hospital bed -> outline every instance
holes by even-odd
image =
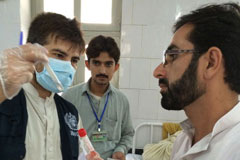
[[[170,158],[171,150],[174,142],[178,134],[181,133],[181,128],[179,124],[179,123],[166,122],[162,123],[150,122],[146,122],[139,124],[135,129],[135,134],[133,138],[132,153],[127,155],[126,158],[128,160],[142,160],[143,158],[149,160],[153,159],[158,160],[160,159],[165,160],[169,160]],[[144,148],[144,152],[143,155],[136,154],[136,148],[139,148],[138,141],[139,137],[142,140],[139,142],[144,142],[140,148]]]
[[[138,154],[136,154],[136,149],[144,150],[143,149],[144,145],[149,144],[156,143],[161,140],[162,125],[163,125],[162,123],[154,122],[143,122],[136,126],[135,130],[135,134],[133,138],[132,151],[130,154],[127,154],[126,159],[129,160],[142,160],[142,156]],[[140,139],[145,139],[144,144],[140,145],[140,147],[137,146],[139,138]],[[153,132],[156,130],[158,130],[157,132]],[[143,133],[145,134],[140,134]]]

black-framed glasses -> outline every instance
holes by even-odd
[[[179,55],[185,53],[199,53],[199,51],[192,49],[185,49],[187,50],[179,49],[169,49],[171,50],[166,50],[162,53],[164,53],[164,63],[163,61],[164,66],[170,63],[171,63],[178,58]]]

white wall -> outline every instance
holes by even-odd
[[[20,31],[23,31],[23,42],[26,42],[26,40],[28,29],[31,20],[31,16],[30,9],[31,11],[30,4],[30,0],[0,0],[0,47],[0,51],[7,48],[14,47],[18,45],[19,45],[20,35]]]
[[[18,0],[1,0],[0,3],[0,51],[9,47],[15,46],[19,44],[20,26],[20,1]]]
[[[186,117],[183,111],[167,111],[162,108],[160,103],[161,97],[160,92],[159,94],[158,80],[153,77],[153,69],[161,62],[163,57],[162,52],[168,45],[171,39],[172,35],[171,29],[174,22],[179,15],[187,13],[203,4],[214,2],[227,2],[227,0],[200,0],[196,1],[190,0],[123,0],[122,11],[121,49],[120,74],[119,80],[120,80],[119,88],[126,94],[130,101],[132,118],[133,118],[133,123],[135,127],[142,122],[163,122],[167,121],[178,122],[184,120]],[[142,138],[143,134],[141,134],[141,138],[137,139],[138,143],[137,145],[139,149],[144,145],[146,137]],[[158,129],[159,133],[155,133],[155,136],[161,137],[161,130]],[[145,130],[145,135],[150,133]]]
[[[122,0],[123,3],[122,8],[121,44],[121,53],[120,68],[119,87],[128,97],[130,102],[133,121],[135,127],[142,122],[150,121],[151,122],[163,122],[168,121],[179,122],[186,118],[183,112],[166,111],[162,109],[160,104],[161,96],[159,93],[158,81],[152,77],[152,73],[154,69],[162,60],[162,51],[166,48],[170,41],[172,35],[171,28],[177,16],[188,12],[203,4],[211,2],[226,2],[229,0],[199,0],[197,1],[189,0]],[[19,41],[20,27],[26,33],[30,20],[30,0],[0,0],[0,51],[6,48],[18,45]],[[139,142],[139,146],[143,146],[144,142],[144,138],[136,140]],[[156,130],[156,137],[160,137],[160,130]],[[26,34],[24,36],[26,39]]]

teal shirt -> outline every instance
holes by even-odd
[[[104,105],[106,101],[107,95],[109,92],[109,98],[107,106],[101,122],[101,130],[107,132],[107,141],[101,142],[92,142],[95,149],[100,155],[102,158],[107,159],[108,157],[112,157],[113,152],[123,152],[125,155],[132,146],[132,142],[134,134],[134,127],[133,129],[130,113],[129,103],[127,97],[120,91],[110,84],[108,88],[103,97],[99,100],[95,99],[91,94],[89,87],[89,80],[88,83],[79,84],[67,90],[62,96],[67,100],[75,105],[79,112],[80,116],[82,120],[83,127],[87,130],[87,134],[91,140],[92,133],[97,131],[98,127],[97,121],[95,117],[88,99],[86,92],[88,93],[91,98],[95,110],[97,114],[99,119],[101,115],[104,108]]]

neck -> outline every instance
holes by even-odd
[[[97,84],[91,79],[89,84],[89,88],[92,93],[98,96],[102,97],[107,90],[109,86],[109,83],[105,85],[101,85]]]
[[[199,141],[204,137],[210,133],[211,133],[213,129],[216,122],[223,116],[233,108],[238,102],[238,95],[234,92],[229,91],[231,92],[224,90],[226,91],[211,93],[207,93],[205,94],[190,105],[185,107],[184,109],[187,116],[190,120],[192,124],[195,129],[195,133],[194,133],[192,145]],[[227,94],[225,93],[228,92]]]
[[[41,86],[41,85],[37,83],[36,78],[37,77],[33,76],[33,81],[32,79],[31,83],[37,91],[39,95],[39,97],[40,97],[44,99],[47,99],[45,98],[50,97],[51,94],[52,93]]]

